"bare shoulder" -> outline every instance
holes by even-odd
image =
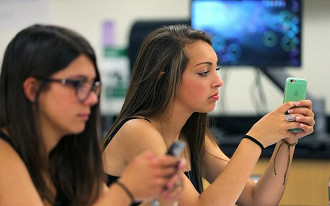
[[[0,160],[1,164],[0,171],[0,206],[3,205],[42,205],[41,199],[39,196],[37,191],[34,186],[28,171],[24,163],[20,157],[14,149],[8,143],[1,139],[0,140]]]
[[[159,131],[153,123],[148,121],[144,119],[133,119],[126,122],[114,137],[113,140],[113,144],[112,148],[114,148],[114,145],[120,147],[125,154],[124,154],[127,158],[129,160],[138,154],[144,151],[149,150],[157,155],[163,154],[166,150],[166,146],[164,141]]]

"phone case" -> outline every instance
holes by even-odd
[[[176,157],[178,157],[184,149],[186,145],[186,143],[182,141],[178,140],[174,142],[168,150],[166,154],[168,155],[172,155]]]
[[[303,100],[306,98],[307,82],[305,79],[299,78],[288,77],[286,80],[285,84],[284,97],[283,102],[296,101]],[[296,128],[295,129],[291,129],[289,130],[296,133],[301,131],[301,128]]]

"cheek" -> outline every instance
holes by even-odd
[[[75,109],[69,105],[73,105],[73,104],[67,96],[63,95],[57,95],[59,94],[52,92],[54,93],[45,93],[41,95],[40,96],[39,106],[41,111],[43,111],[43,115],[47,116],[49,118],[53,119],[53,121],[63,122],[67,125],[67,121],[70,121],[70,117]]]
[[[182,86],[182,90],[180,91],[184,94],[183,95],[187,97],[188,96],[194,100],[195,101],[197,101],[203,97],[206,93],[206,88],[204,84],[199,81],[195,80],[188,80],[190,81],[183,82]]]

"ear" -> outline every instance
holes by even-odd
[[[166,73],[163,71],[161,71],[157,77],[157,81],[161,79],[161,77]]]
[[[30,77],[26,79],[23,84],[23,88],[25,95],[31,102],[35,102],[36,97],[39,86],[39,83],[37,79],[33,77]]]

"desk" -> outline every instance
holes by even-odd
[[[290,172],[285,192],[279,205],[286,206],[294,206],[328,206],[328,184],[330,176],[330,160],[297,159],[294,158],[292,164],[290,168]],[[267,166],[269,159],[265,158],[261,158],[254,169],[252,175],[258,175],[262,174]]]
[[[330,160],[297,159],[293,159],[290,169],[290,173],[288,179],[285,191],[279,205],[282,206],[328,206],[328,183],[330,176]],[[269,158],[261,158],[258,162],[252,173],[252,176],[259,176],[263,173],[266,168],[268,164]],[[209,184],[204,180],[204,188],[206,188]]]

